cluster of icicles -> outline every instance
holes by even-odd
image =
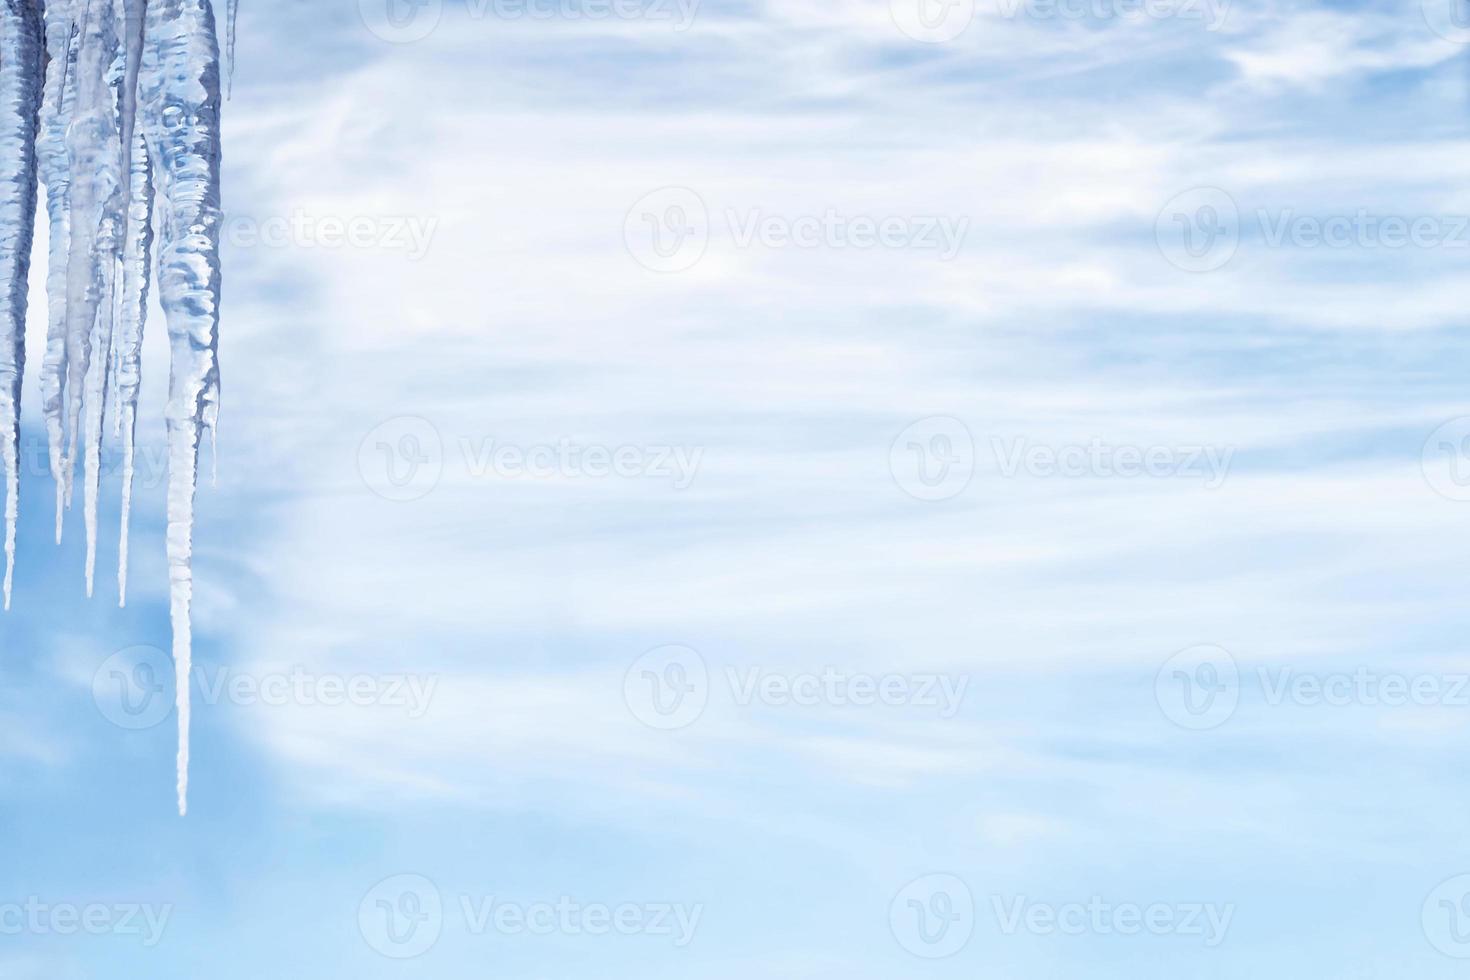
[[[59,542],[77,471],[81,470],[88,596],[93,592],[101,445],[107,408],[123,452],[119,581],[120,602],[125,602],[136,415],[141,373],[141,347],[152,265],[156,263],[158,298],[165,316],[172,364],[166,413],[168,447],[167,550],[179,734],[178,793],[180,814],[187,810],[192,524],[201,436],[216,429],[219,401],[217,346],[220,288],[220,57],[211,0],[0,0],[0,436],[6,477],[4,606],[9,609],[14,568],[20,468],[20,396],[24,366],[27,287],[40,180],[45,186],[49,239],[46,343],[39,377],[51,472],[56,484],[56,535]],[[231,34],[236,0],[229,0]]]

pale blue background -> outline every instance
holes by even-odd
[[[197,657],[209,669],[438,674],[439,690],[422,719],[378,708],[199,706],[191,815],[174,815],[172,725],[132,733],[110,724],[92,697],[93,674],[119,649],[168,643],[159,487],[139,487],[130,607],[115,610],[115,483],[107,489],[98,598],[84,600],[78,514],[55,550],[48,479],[27,478],[15,608],[0,625],[0,902],[148,902],[175,908],[155,949],[132,937],[0,936],[0,974],[9,980],[367,978],[1381,978],[1463,976],[1420,927],[1425,896],[1470,865],[1463,758],[1470,707],[1272,706],[1247,682],[1236,715],[1210,732],[1177,728],[1155,702],[1154,675],[1178,649],[1217,643],[1253,669],[1464,674],[1470,506],[1432,491],[1420,456],[1432,430],[1470,411],[1470,248],[1270,248],[1253,213],[1467,215],[1466,56],[1411,4],[1237,2],[1220,31],[1175,18],[1127,22],[1008,19],[987,4],[950,44],[920,44],[896,30],[886,0],[707,0],[688,32],[660,23],[510,22],[447,0],[439,28],[415,43],[390,45],[367,29],[354,0],[243,0],[234,98],[226,107],[226,203],[232,219],[411,215],[438,222],[424,258],[384,249],[227,247],[220,485],[199,495]],[[739,708],[717,684],[704,717],[675,733],[646,728],[623,702],[623,675],[643,652],[668,643],[695,647],[711,667],[966,675],[970,694],[952,720],[914,707]],[[402,963],[377,954],[358,929],[358,904],[378,881],[401,872],[428,876],[446,897],[703,904],[695,942],[676,950],[666,938],[470,935],[452,909],[432,950]],[[726,208],[770,214],[965,215],[971,232],[952,262],[916,251],[736,248],[720,222]],[[1213,902],[1236,907],[1227,940],[1211,950],[1192,937],[1002,935],[989,909],[994,894],[1051,902]],[[565,438],[587,445],[693,445],[705,450],[697,481],[477,478],[462,464],[459,439],[533,445]],[[1180,478],[1002,478],[990,440],[1233,448],[1223,487]],[[952,959],[916,959],[890,934],[889,903],[908,881],[935,871],[964,878],[979,906],[972,940]],[[623,240],[628,209],[667,185],[694,189],[717,225],[702,261],[680,274],[644,270]],[[1243,213],[1240,249],[1222,270],[1191,275],[1168,264],[1154,235],[1165,202],[1200,185],[1226,189]],[[913,500],[890,473],[889,447],[904,428],[931,415],[960,418],[976,441],[975,479],[949,501]],[[384,501],[359,471],[359,444],[400,415],[429,419],[443,441],[444,478],[421,500]],[[150,323],[144,440],[159,446],[164,348]]]

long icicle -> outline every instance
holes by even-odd
[[[99,88],[94,112],[79,116],[74,128],[94,131],[88,140],[97,155],[96,190],[100,201],[93,259],[96,298],[90,347],[96,354],[86,372],[83,405],[84,517],[86,536],[85,580],[87,596],[93,595],[97,536],[97,520],[102,432],[113,345],[118,274],[130,177],[122,134],[124,109],[123,86],[126,73],[125,18],[122,0],[92,0],[98,6],[92,16],[96,26],[92,34],[101,46],[97,59],[107,59],[97,81]],[[81,82],[90,99],[92,79]],[[73,154],[85,162],[86,154]]]
[[[122,154],[119,134],[120,37],[122,26],[118,0],[88,0],[82,16],[76,70],[77,103],[66,138],[72,164],[71,197],[71,233],[67,277],[67,346],[66,395],[68,420],[66,498],[70,504],[76,445],[80,437],[84,462],[85,517],[88,561],[86,571],[87,595],[91,595],[96,543],[96,479],[99,469],[102,414],[112,328],[113,282],[125,184],[121,169]]]
[[[63,485],[65,508],[72,507],[77,443],[80,435],[82,403],[85,391],[85,376],[89,365],[92,318],[85,315],[86,293],[96,290],[89,259],[95,252],[95,225],[89,219],[95,204],[95,185],[76,152],[77,144],[86,145],[77,122],[87,110],[84,80],[89,73],[96,75],[96,45],[92,46],[90,63],[83,60],[93,9],[99,0],[75,0],[73,45],[76,55],[68,64],[68,69],[76,80],[69,83],[74,93],[72,117],[66,131],[66,142],[71,168],[71,184],[68,203],[70,230],[66,287],[66,321],[64,384],[66,443],[63,455]]]
[[[227,96],[232,95],[233,80],[236,67],[236,30],[239,0],[227,0],[227,47],[228,65]]]
[[[141,350],[146,318],[152,242],[153,185],[151,159],[141,127],[136,127],[137,80],[141,58],[146,0],[127,0],[127,21],[123,127],[126,171],[130,174],[129,204],[124,249],[117,349],[115,418],[122,441],[122,487],[118,574],[119,606],[126,606],[130,524],[135,458],[136,413],[141,379]]]
[[[55,538],[59,545],[63,531],[65,474],[64,391],[66,368],[66,322],[67,263],[70,245],[70,158],[65,139],[75,104],[76,0],[46,0],[45,29],[48,58],[38,146],[38,162],[41,181],[46,184],[49,225],[49,250],[46,283],[48,306],[47,343],[41,371],[42,409],[48,440],[50,469],[56,488]]]
[[[41,87],[41,26],[34,3],[27,0],[0,0],[0,179],[5,191],[0,196],[0,421],[6,481],[5,498],[5,537],[4,608],[10,609],[14,570],[19,498],[20,452],[20,400],[25,361],[24,346],[28,274],[36,208],[36,140]]]
[[[159,297],[166,316],[171,353],[170,393],[166,415],[169,457],[167,542],[179,736],[178,789],[180,815],[187,813],[191,667],[192,533],[200,440],[209,406],[217,406],[219,382],[217,354],[220,283],[220,66],[214,14],[209,0],[151,0],[146,14],[144,53],[139,79],[139,115],[155,165],[160,202]]]

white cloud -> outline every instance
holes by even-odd
[[[267,621],[248,624],[234,654],[244,663],[297,659],[357,668],[441,671],[441,699],[424,719],[303,709],[239,721],[306,793],[337,802],[455,798],[495,804],[541,795],[694,802],[685,775],[707,776],[741,757],[838,788],[934,787],[963,774],[1067,770],[1029,736],[963,718],[940,728],[822,717],[801,731],[764,715],[715,712],[684,740],[639,729],[618,699],[619,670],[646,648],[670,641],[807,665],[910,666],[1068,676],[1122,668],[1147,674],[1175,649],[1202,641],[1315,662],[1393,646],[1392,617],[1424,613],[1425,604],[1390,593],[1363,597],[1354,583],[1378,574],[1409,588],[1454,568],[1457,514],[1424,488],[1414,446],[1396,445],[1388,462],[1363,449],[1385,430],[1426,431],[1458,409],[1443,389],[1404,397],[1369,364],[1385,331],[1443,328],[1465,309],[1463,274],[1438,259],[1356,272],[1337,254],[1264,252],[1249,240],[1225,272],[1193,277],[1162,261],[1153,226],[1164,201],[1193,185],[1226,186],[1247,215],[1255,208],[1445,210],[1463,200],[1462,146],[1442,142],[1392,149],[1263,133],[1252,122],[1331,79],[1434,64],[1444,52],[1373,19],[1234,11],[1227,33],[1203,36],[1171,24],[1095,32],[1030,23],[986,24],[951,47],[920,51],[893,33],[882,4],[771,5],[758,17],[704,16],[690,33],[462,24],[354,69],[297,104],[236,112],[232,165],[252,214],[411,215],[437,222],[424,258],[368,249],[239,250],[232,281],[249,306],[227,369],[245,376],[251,479],[294,491],[268,504],[274,532],[249,543],[248,562],[278,596]],[[929,506],[903,496],[888,470],[889,441],[909,422],[936,413],[964,418],[988,459],[988,438],[1233,447],[1240,455],[1221,490],[1168,481],[996,481],[991,461],[960,500]],[[455,456],[459,439],[693,445],[705,452],[698,480],[682,493],[654,480],[478,479]],[[753,210],[787,219],[820,214],[963,216],[972,230],[953,262],[901,250],[740,248],[724,215]],[[445,446],[445,476],[424,500],[393,504],[368,493],[357,470],[358,443],[381,421],[401,414],[431,418]],[[682,275],[643,270],[624,245],[624,218],[641,196],[664,185],[696,189],[713,220],[706,257]],[[1291,374],[1290,351],[1315,342],[1346,345],[1324,374]],[[1140,769],[1139,783],[1168,796],[1209,778]],[[573,74],[543,55],[574,39],[599,55]],[[989,832],[1017,839],[1032,832],[1001,820]],[[1319,447],[1336,440],[1352,447],[1340,462]],[[1217,70],[1176,78],[1174,61]],[[278,299],[270,283],[300,283]]]

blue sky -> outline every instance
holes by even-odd
[[[48,478],[27,474],[14,608],[0,623],[0,977],[28,980],[107,977],[648,978],[1455,977],[1470,946],[1470,852],[1459,760],[1470,711],[1462,579],[1470,468],[1465,53],[1450,11],[1419,4],[1160,3],[1126,18],[1128,4],[767,2],[595,6],[446,0],[388,22],[381,2],[244,0],[225,138],[227,233],[220,483],[201,491],[196,563],[195,747],[190,817],[175,816],[159,473],[166,352],[156,309],[148,337],[129,608],[117,610],[109,575],[84,599],[79,514],[56,549]],[[115,562],[113,481],[98,567]],[[93,909],[96,936],[66,923]]]

